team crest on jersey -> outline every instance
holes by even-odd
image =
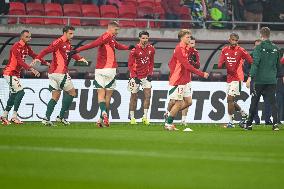
[[[237,56],[237,52],[235,52],[235,56]]]

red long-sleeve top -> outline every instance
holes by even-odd
[[[201,71],[197,69],[192,65],[189,62],[189,54],[194,50],[182,42],[180,42],[176,47],[174,51],[174,53],[169,63],[170,74],[169,79],[169,84],[172,86],[180,85],[184,85],[191,81],[191,73],[194,73],[202,77],[204,77],[204,73]]]
[[[61,73],[63,74],[68,72],[68,54],[70,51],[72,47],[71,48],[71,43],[65,36],[61,36],[61,37],[53,41],[46,49],[42,50],[38,56],[36,58],[40,59],[44,57],[46,55],[50,53],[53,53],[53,58],[51,64],[49,68],[48,73]],[[76,60],[79,61],[82,57],[77,54],[76,54],[71,57]]]
[[[140,44],[137,44],[135,48],[132,49],[129,55],[128,63],[128,67],[130,71],[130,78],[134,78],[136,77],[140,79],[143,78],[147,77],[149,75],[153,75],[154,61],[155,48],[151,45],[148,44],[144,49]]]
[[[224,63],[225,63],[227,71],[227,82],[229,83],[233,81],[243,81],[244,75],[242,67],[243,60],[245,59],[248,63],[252,64],[253,62],[253,60],[249,53],[243,48],[239,46],[231,47],[233,46],[227,46],[223,48],[220,55],[218,64],[218,68],[221,69]]]
[[[3,74],[3,75],[14,76],[20,77],[20,73],[22,69],[26,69],[27,70],[31,68],[28,64],[25,63],[25,58],[28,56],[33,57],[31,58],[35,59],[37,55],[31,48],[28,44],[24,43],[24,41],[20,40],[14,44],[10,50],[9,62],[8,63],[4,69]],[[47,62],[41,59],[40,59],[42,64],[48,64]]]
[[[98,50],[97,60],[96,69],[111,68],[116,68],[118,67],[115,55],[115,49],[122,50],[127,50],[130,48],[126,45],[124,45],[117,42],[112,34],[108,32],[106,32],[103,34],[97,39],[90,43],[80,47],[76,49],[77,51],[78,52],[79,52],[93,48],[98,47],[99,47]]]

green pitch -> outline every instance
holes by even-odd
[[[38,123],[26,123],[23,127],[15,126],[0,127],[0,189],[16,188],[27,189],[83,189],[87,188],[96,189],[134,189],[139,188],[144,189],[148,188],[159,189],[240,189],[244,188],[249,189],[275,189],[283,188],[284,162],[284,131],[273,132],[270,127],[261,126],[255,127],[253,131],[244,131],[239,128],[231,129],[224,129],[219,125],[193,124],[189,126],[195,131],[186,133],[181,131],[173,132],[163,130],[162,126],[157,124],[150,126],[131,126],[127,124],[112,124],[111,128],[96,128],[93,124],[83,123],[74,123],[69,127],[60,126],[52,128],[42,126]]]

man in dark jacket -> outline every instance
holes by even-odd
[[[244,18],[249,22],[262,22],[263,14],[263,8],[262,1],[264,0],[239,0],[240,5],[243,6],[244,10]],[[255,25],[247,25],[247,29],[255,29],[258,27]]]
[[[273,122],[272,131],[280,131],[277,125],[278,119],[278,113],[275,95],[276,92],[277,74],[282,75],[280,68],[280,61],[281,57],[280,52],[276,45],[272,43],[269,39],[270,35],[270,29],[267,27],[263,27],[260,31],[261,38],[262,40],[261,44],[256,47],[253,52],[253,56],[254,60],[250,72],[250,77],[254,82],[254,89],[252,95],[250,108],[249,113],[249,117],[246,124],[245,129],[252,130],[252,124],[253,118],[256,112],[256,108],[259,101],[261,95],[268,98],[271,105],[272,111]]]

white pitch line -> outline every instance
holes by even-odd
[[[202,160],[223,161],[236,162],[240,162],[259,163],[284,164],[284,160],[280,157],[276,157],[273,159],[264,155],[255,156],[251,155],[236,155],[232,154],[215,152],[199,151],[192,151],[191,155],[177,154],[171,154],[159,152],[139,151],[124,150],[116,149],[118,150],[112,149],[107,149],[85,148],[76,148],[54,147],[48,147],[26,146],[18,146],[0,145],[0,151],[21,151],[44,152],[50,152],[65,153],[88,154],[108,155],[129,156],[147,157],[154,158],[169,158],[186,159],[191,160],[189,159]],[[178,153],[180,152],[175,152]]]

